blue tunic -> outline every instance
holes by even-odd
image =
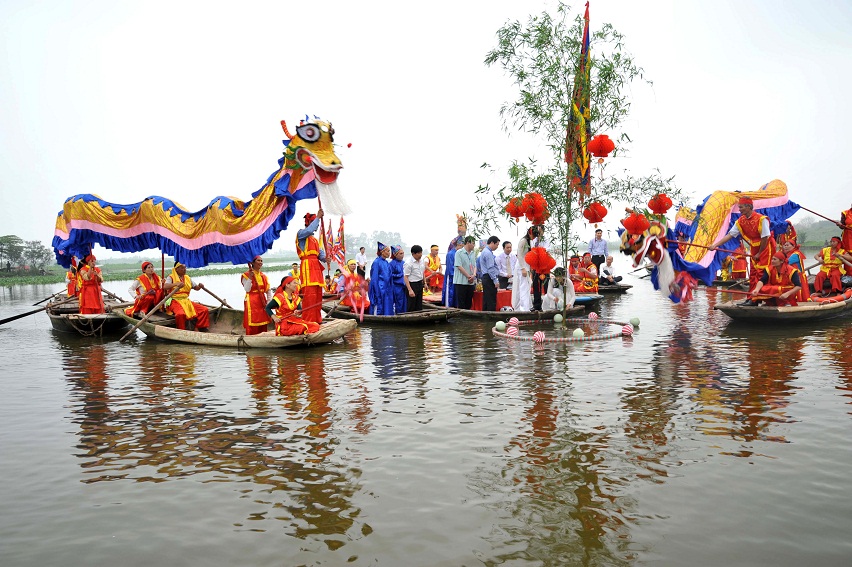
[[[407,290],[404,279],[404,262],[395,258],[390,262],[394,311],[397,315],[407,312],[407,301],[408,297]]]
[[[454,246],[447,252],[445,261],[446,267],[442,293],[442,304],[447,307],[455,307],[455,303],[453,278],[456,250]]]
[[[379,255],[372,263],[370,273],[370,280],[368,297],[370,301],[369,314],[374,315],[394,315],[394,310],[393,295],[391,277],[391,268],[389,263]]]

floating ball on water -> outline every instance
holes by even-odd
[[[518,326],[519,322],[519,320],[515,317],[513,317],[509,319],[508,324],[511,326]]]
[[[555,314],[553,320],[556,323],[562,323],[563,321],[563,316],[560,314]]]
[[[638,317],[632,317],[629,322],[634,327],[638,327],[640,323],[640,321]]]
[[[590,320],[594,320],[598,319],[598,314],[595,312],[590,312],[588,316],[588,317]]]
[[[506,323],[502,321],[498,321],[495,325],[496,330],[500,332],[504,332],[506,329]]]
[[[575,338],[579,338],[584,337],[585,334],[582,328],[576,328],[573,332],[573,337]]]
[[[533,334],[533,341],[537,343],[540,343],[544,342],[545,336],[544,332],[542,331],[538,331]]]
[[[633,325],[629,324],[625,324],[622,328],[622,334],[625,336],[632,336],[634,329]]]
[[[506,334],[511,337],[516,337],[518,334],[518,328],[515,326],[509,326],[506,330]]]

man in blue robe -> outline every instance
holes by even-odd
[[[390,264],[394,311],[395,314],[404,314],[407,310],[407,300],[408,298],[407,289],[404,278],[404,251],[401,246],[391,246],[391,260]]]
[[[391,251],[390,247],[379,242],[377,245],[377,257],[372,263],[370,271],[368,300],[370,301],[369,314],[374,315],[394,315],[393,293],[391,278],[391,267],[387,260],[390,256]]]
[[[454,287],[452,274],[454,270],[455,256],[456,251],[462,247],[464,236],[458,236],[450,242],[445,260],[446,265],[444,283],[442,291],[442,304],[446,307],[455,307]]]

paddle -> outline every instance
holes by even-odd
[[[63,289],[33,304],[35,306],[52,299],[66,290]]]
[[[823,215],[805,207],[800,205],[800,208],[822,218],[831,222],[841,228],[848,229],[852,229],[852,226],[848,226],[844,225],[838,221]]]
[[[114,294],[108,290],[104,289],[106,288],[101,288],[103,292],[113,299],[117,300],[121,302],[125,302],[128,301]]]
[[[208,293],[221,303],[222,305],[231,309],[233,309],[233,307],[228,304],[227,301],[222,299],[205,287],[201,288]]]
[[[759,292],[755,294],[750,291],[744,291],[732,290],[727,288],[709,287],[704,288],[709,291],[717,291],[725,293],[747,295],[755,295],[761,297],[780,298],[780,294],[776,295]]]
[[[157,312],[168,299],[171,298],[174,293],[181,289],[181,286],[176,286],[153,308],[129,331],[123,336],[119,340],[119,342],[124,342],[127,337],[134,332],[144,323],[156,312]]]
[[[44,311],[50,308],[56,307],[69,302],[77,298],[72,296],[62,301],[55,304],[50,304],[35,310],[16,315],[2,320],[0,320],[0,325],[37,313]]]

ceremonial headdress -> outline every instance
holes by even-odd
[[[437,250],[439,249],[438,245],[431,245],[430,250]]]
[[[92,254],[90,254],[86,256],[84,260],[84,263],[88,263],[91,260],[96,260],[95,256]]]
[[[147,261],[146,261],[141,264],[141,270],[144,272],[148,265],[149,266],[153,267],[153,265],[151,262]]]
[[[380,242],[377,242],[377,255],[380,255],[384,249],[388,248],[388,246]]]
[[[591,257],[591,253],[590,252],[586,252],[583,254],[583,258],[587,257]]]
[[[779,259],[782,263],[783,264],[787,263],[787,259],[786,255],[782,252],[777,252],[772,256],[775,258]]]
[[[753,207],[753,200],[749,197],[745,196],[741,196],[738,201],[738,205],[752,205]]]
[[[180,267],[184,267],[186,266],[178,261],[177,260],[174,264],[173,269],[175,269],[175,270]]]
[[[837,241],[838,243],[842,242],[841,238],[837,236],[832,236],[830,240],[833,241]]]
[[[304,217],[305,221],[305,227],[309,226],[311,222],[317,218],[317,215],[311,213],[307,213]]]
[[[574,254],[568,259],[580,259],[580,256],[576,254]]]
[[[457,228],[460,233],[467,230],[467,220],[465,216],[463,215],[456,215],[457,219]]]
[[[251,263],[252,263],[257,260],[260,259],[262,260],[262,257],[259,255],[255,255],[251,261]]]
[[[391,253],[392,255],[396,255],[401,249],[401,247],[396,245],[392,245],[391,248]]]

